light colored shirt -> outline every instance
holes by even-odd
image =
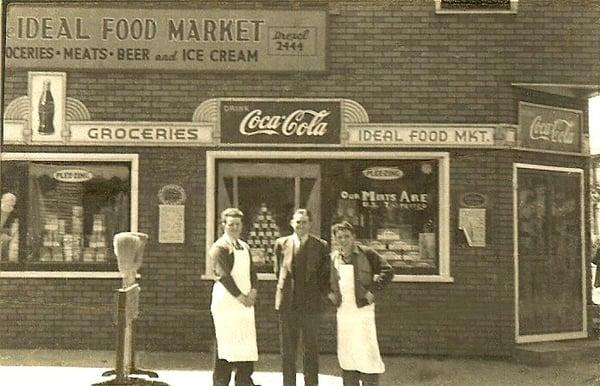
[[[233,248],[241,247],[241,244],[238,239],[235,239],[231,237],[226,233],[225,232],[225,237],[230,244],[231,244]]]
[[[301,238],[295,233],[293,234],[294,248],[294,252],[298,251],[298,248],[299,250],[301,244],[306,242],[308,238],[308,235],[305,236]]]

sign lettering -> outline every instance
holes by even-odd
[[[581,152],[581,130],[582,112],[577,110],[573,110],[524,102],[519,102],[519,117],[520,137],[521,145],[525,147],[560,151],[577,152]]]
[[[326,12],[314,10],[295,11],[275,10],[167,9],[97,8],[55,7],[49,4],[44,6],[31,6],[24,4],[8,4],[7,17],[5,60],[8,68],[33,68],[42,67],[50,69],[79,68],[92,69],[140,69],[141,65],[145,70],[236,71],[274,71],[289,72],[325,70]]]
[[[310,136],[322,136],[326,134],[328,123],[321,121],[331,113],[329,111],[323,110],[318,112],[313,110],[295,110],[287,116],[276,115],[270,116],[267,115],[263,116],[263,112],[259,109],[255,109],[249,113],[242,119],[239,130],[241,134],[249,136],[259,134],[292,136],[291,135],[301,136],[305,135]]]
[[[63,182],[84,182],[89,180],[93,178],[93,174],[87,170],[79,169],[65,169],[54,172],[53,177],[57,180]]]
[[[552,122],[544,122],[541,116],[537,115],[533,120],[529,129],[530,138],[534,140],[545,140],[550,142],[566,144],[573,144],[575,137],[574,129],[575,123],[562,119],[557,119]]]
[[[251,100],[226,100],[221,102],[221,141],[228,143],[271,143],[275,144],[292,143],[340,143],[339,135],[341,122],[340,101],[284,100],[249,99]]]
[[[212,144],[212,129],[206,125],[195,123],[146,123],[124,122],[77,122],[68,124],[71,134],[70,141],[74,144],[99,145],[132,144],[142,146],[151,146],[177,144],[194,145],[203,145]]]
[[[352,126],[348,128],[349,134],[348,144],[353,145],[379,145],[383,144],[392,145],[465,145],[469,146],[494,145],[494,128],[489,127],[463,128],[445,128],[429,127],[415,128],[390,125],[362,124],[360,125]]]

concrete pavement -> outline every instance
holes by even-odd
[[[384,357],[386,372],[381,379],[381,386],[413,385],[600,385],[600,381],[595,381],[596,376],[600,378],[600,359],[551,367],[531,367],[504,360],[456,358],[440,358],[405,356]],[[114,367],[114,353],[106,351],[30,350],[0,350],[0,386],[83,386],[109,379],[101,377],[101,372]],[[158,371],[161,381],[173,386],[211,385],[210,356],[205,353],[189,353],[141,352],[137,354],[139,367]],[[280,360],[277,354],[261,354],[254,377],[255,382],[267,386],[281,386]],[[332,355],[322,355],[320,386],[342,386],[336,357]],[[300,375],[298,385],[303,386]]]

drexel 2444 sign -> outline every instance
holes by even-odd
[[[340,144],[341,108],[341,102],[334,100],[297,100],[275,99],[240,99],[232,100],[226,99],[221,101],[220,112],[220,130],[222,143],[244,144],[248,143],[261,144]]]

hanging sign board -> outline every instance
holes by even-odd
[[[7,68],[88,69],[207,71],[310,72],[326,70],[326,12],[322,10],[254,10],[224,9],[175,9],[145,8],[75,7],[37,4],[32,5],[10,3],[7,8],[5,60]]]
[[[160,203],[159,208],[159,235],[158,239],[159,243],[184,243],[185,239],[185,205],[186,195],[185,191],[181,186],[174,184],[169,184],[162,187],[158,193],[158,198]]]
[[[519,119],[520,137],[521,145],[524,147],[549,150],[571,152],[581,152],[581,143],[582,111],[567,109],[524,102],[519,102]]]
[[[158,236],[159,243],[184,243],[185,239],[185,205],[159,205],[159,238]]]
[[[459,221],[458,228],[462,230],[469,246],[476,247],[486,247],[486,209],[482,208],[459,208]]]

